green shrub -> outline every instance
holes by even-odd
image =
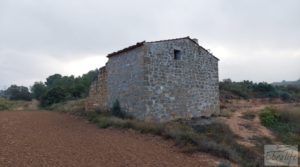
[[[86,113],[86,116],[89,121],[94,123],[98,123],[98,119],[99,115],[97,113],[93,112],[90,112]]]
[[[53,104],[62,102],[66,100],[66,95],[65,90],[61,87],[54,87],[56,88],[52,88],[45,93],[41,98],[40,103],[42,107],[45,107],[53,105]]]
[[[5,97],[11,100],[19,100],[30,101],[32,100],[31,93],[30,93],[28,88],[24,86],[11,85],[10,87],[6,89],[3,93],[4,93],[4,97]]]
[[[122,110],[120,104],[118,100],[114,100],[116,101],[114,102],[112,108],[110,109],[110,113],[114,116],[122,118],[125,118],[126,116],[125,112]]]
[[[299,123],[300,117],[300,107],[295,106],[291,106],[274,109],[267,108],[262,111],[260,115],[261,115],[261,120],[263,125],[269,128],[274,132],[275,132],[281,141],[286,144],[296,145],[300,143],[300,121]]]
[[[97,123],[98,127],[102,128],[106,128],[111,126],[114,125],[112,120],[110,118],[106,117],[97,117],[99,118],[95,119]]]
[[[4,105],[5,104],[0,104],[0,111],[7,110],[9,109],[8,106]]]
[[[267,127],[271,127],[275,126],[278,122],[278,114],[276,114],[274,109],[270,108],[265,108],[265,109],[261,111],[260,115],[260,119],[262,124]]]
[[[284,101],[291,101],[292,99],[292,97],[289,93],[285,92],[280,92],[279,94],[280,98]]]

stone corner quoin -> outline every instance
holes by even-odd
[[[123,110],[129,114],[140,120],[151,121],[167,121],[179,118],[208,117],[214,114],[218,114],[220,110],[219,106],[218,63],[219,59],[214,56],[209,52],[198,44],[197,40],[186,37],[182,38],[150,42],[142,42],[116,52],[112,53],[107,56],[109,59],[105,67],[100,68],[98,76],[92,83],[90,89],[86,102],[86,111],[105,110],[111,107],[114,101],[118,100]]]

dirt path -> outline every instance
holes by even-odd
[[[256,137],[267,137],[274,141],[275,140],[275,136],[274,135],[270,130],[265,127],[261,125],[258,114],[258,111],[264,108],[264,106],[258,106],[260,107],[255,107],[244,109],[240,109],[234,112],[232,116],[228,119],[223,119],[225,122],[231,129],[234,133],[241,137],[241,140],[238,140],[239,143],[248,146],[256,146],[253,142],[253,138]],[[254,114],[256,116],[252,119],[246,119],[242,117],[245,112],[249,112]]]
[[[190,155],[181,153],[178,149],[173,146],[173,142],[149,135],[143,135],[130,131],[122,131],[114,129],[100,129],[80,118],[73,117],[68,115],[54,112],[0,112],[0,167],[24,167],[28,166],[33,167],[41,166],[46,167],[67,167],[71,166],[88,167],[96,166],[115,167],[121,167],[132,166],[141,167],[145,166],[152,167],[164,166],[177,167],[191,166],[216,167],[219,160],[210,155],[202,153]]]
[[[264,108],[269,106],[277,107],[281,107],[291,105],[289,104],[275,104],[269,103],[271,104],[260,103],[259,101],[255,103],[251,102],[247,103],[243,102],[243,100],[241,104],[237,103],[235,105],[235,112],[229,117],[231,118],[222,118],[222,119],[231,129],[234,133],[241,137],[241,140],[238,140],[239,143],[248,146],[255,146],[255,144],[253,138],[258,137],[266,137],[272,140],[274,143],[281,144],[276,138],[276,136],[267,128],[262,125],[261,125],[259,117],[259,111],[260,111]],[[243,114],[247,113],[247,112],[255,115],[256,116],[252,119],[247,119],[243,118]],[[229,106],[231,105],[233,104],[229,104]]]

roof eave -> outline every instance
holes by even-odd
[[[142,46],[145,44],[145,41],[141,41],[143,42],[139,42],[134,45],[130,46],[115,52],[111,53],[107,55],[108,58],[118,55],[118,54],[126,52]]]

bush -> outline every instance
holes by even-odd
[[[41,106],[45,107],[48,106],[52,105],[53,104],[63,102],[65,100],[66,96],[64,89],[60,87],[56,87],[54,88],[53,88],[46,92],[46,93],[41,99]]]
[[[270,108],[265,108],[260,114],[260,119],[262,124],[267,127],[271,127],[275,126],[278,122],[278,114],[276,114],[274,109]]]
[[[5,90],[3,94],[4,94],[5,97],[11,100],[22,100],[29,101],[33,98],[31,98],[31,93],[30,93],[28,88],[23,86],[12,85],[6,90]]]
[[[126,116],[125,112],[122,110],[120,104],[118,100],[116,100],[113,104],[113,105],[109,112],[114,116],[121,118],[125,118]]]
[[[36,100],[41,100],[41,99],[45,94],[47,91],[46,85],[42,82],[35,82],[33,86],[31,86],[31,90],[33,98],[38,99]]]
[[[269,128],[276,133],[283,143],[287,144],[296,145],[300,143],[300,121],[299,123],[300,117],[300,108],[296,106],[292,106],[278,108],[274,109],[267,108],[262,111],[260,115],[262,115],[261,120],[263,125]]]
[[[289,93],[285,92],[280,92],[279,94],[280,98],[284,101],[291,101],[292,99],[291,95]]]
[[[8,106],[4,105],[5,104],[0,104],[0,111],[7,110],[9,109]]]

